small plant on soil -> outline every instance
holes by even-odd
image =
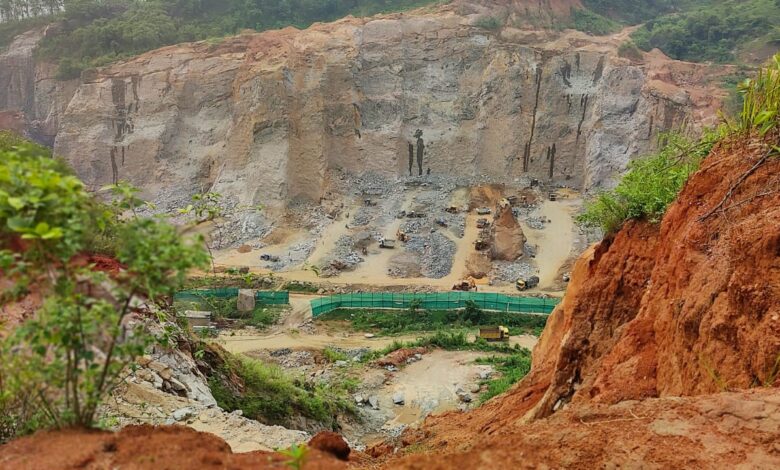
[[[303,468],[308,451],[308,447],[304,444],[293,444],[289,449],[279,450],[279,453],[287,457],[289,459],[284,463],[288,466],[296,470]]]

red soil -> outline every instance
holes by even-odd
[[[288,459],[280,454],[261,452],[234,454],[223,440],[213,435],[178,426],[153,427],[149,426],[129,426],[116,433],[96,431],[70,430],[55,432],[44,432],[20,439],[0,447],[0,468],[20,470],[112,469],[119,468],[126,470],[231,469],[281,469],[290,468],[286,463]],[[312,446],[305,459],[305,469],[335,469],[346,468],[346,464],[330,454]]]

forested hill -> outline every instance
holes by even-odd
[[[364,16],[450,2],[450,0],[0,0],[0,48],[6,46],[15,35],[40,25],[56,22],[58,27],[51,30],[39,48],[39,56],[60,63],[59,78],[76,78],[84,69],[103,65],[166,45],[209,38],[215,41],[244,29],[262,30],[292,26],[303,28],[316,21],[330,21],[349,15]],[[555,24],[555,28],[571,27],[593,34],[610,34],[627,25],[644,23],[632,37],[637,47],[646,50],[658,47],[673,58],[696,61],[757,63],[780,49],[780,0],[582,0],[585,9],[572,10],[570,18]],[[498,28],[505,24],[512,26],[510,17],[501,12],[505,2],[496,0],[495,13],[484,14],[475,25],[487,28]],[[456,0],[459,7],[470,0]],[[480,5],[490,5],[491,1],[481,0]]]

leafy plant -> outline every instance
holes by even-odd
[[[289,449],[279,450],[279,453],[287,457],[289,459],[284,463],[288,466],[296,470],[300,470],[305,462],[306,457],[308,453],[308,447],[304,444],[293,444]]]
[[[47,297],[36,315],[14,331],[0,346],[2,372],[1,395],[10,408],[3,411],[21,421],[16,429],[26,431],[39,426],[93,426],[98,405],[122,378],[122,373],[153,339],[143,327],[144,321],[138,312],[171,295],[179,288],[188,269],[202,265],[206,258],[199,239],[183,241],[171,225],[158,218],[140,218],[135,210],[139,206],[133,190],[121,184],[111,189],[117,198],[111,206],[103,206],[91,197],[77,178],[61,171],[62,164],[33,146],[22,144],[10,150],[0,150],[0,239],[4,273],[34,284]],[[113,278],[73,259],[84,255],[90,250],[90,234],[94,231],[112,233],[117,239],[116,261],[125,268]]]
[[[755,131],[762,135],[766,135],[769,131],[780,128],[780,53],[777,53],[772,59],[767,67],[760,69],[755,79],[747,79],[738,86],[738,91],[743,97],[743,106],[740,115],[739,130],[748,132]]]

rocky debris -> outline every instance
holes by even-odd
[[[537,274],[538,274],[538,268],[528,259],[515,262],[506,262],[498,261],[494,262],[490,275],[492,279],[502,282],[513,283],[518,279],[522,278],[524,279]]]
[[[400,392],[393,393],[392,400],[395,405],[402,405],[405,403],[404,394]]]
[[[539,216],[537,217],[529,217],[525,219],[525,223],[531,228],[537,230],[542,230],[546,228],[550,220],[543,216]]]
[[[406,250],[419,256],[421,272],[424,277],[437,279],[445,277],[451,272],[453,260],[456,249],[455,243],[445,236],[437,232],[427,235],[411,235],[406,245]]]
[[[368,402],[372,409],[377,410],[379,409],[379,399],[376,395],[372,395],[368,397]]]
[[[314,436],[308,443],[309,448],[320,450],[333,456],[342,461],[348,461],[351,450],[344,438],[338,434],[330,431],[321,431]]]
[[[193,359],[188,355],[178,350],[162,350],[149,355],[140,357],[137,362],[140,367],[131,374],[127,380],[138,383],[145,382],[151,384],[156,389],[179,396],[186,397],[209,406],[216,405],[216,401],[212,395],[206,379],[198,369]]]
[[[183,421],[195,415],[195,410],[189,407],[186,407],[175,410],[170,416],[176,421]]]

